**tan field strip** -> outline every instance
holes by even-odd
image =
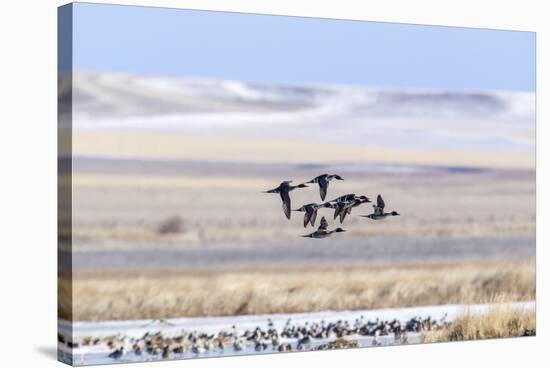
[[[148,176],[138,175],[109,175],[87,174],[79,174],[74,176],[72,184],[81,187],[107,187],[111,188],[124,187],[151,187],[160,188],[199,189],[203,188],[228,190],[235,189],[252,189],[259,193],[259,188],[271,189],[273,182],[268,179],[250,178],[244,180],[234,177],[181,177],[159,176],[152,175]]]
[[[60,311],[63,317],[78,320],[160,318],[172,317],[304,312],[328,310],[349,310],[457,303],[468,304],[535,300],[535,269],[532,262],[467,262],[463,263],[371,266],[347,268],[270,269],[227,272],[191,272],[144,275],[84,275],[74,278],[72,288],[69,280],[63,277],[59,278],[59,290],[61,296]],[[72,295],[75,315],[70,316],[71,304],[62,297]]]
[[[346,145],[286,140],[227,138],[183,135],[174,133],[142,132],[76,132],[73,138],[73,151],[74,155],[153,159],[221,161],[266,162],[283,162],[296,163],[301,162],[320,163],[350,161],[366,161],[384,163],[416,165],[465,166],[471,167],[531,169],[535,167],[534,155],[527,153],[493,152],[489,151],[418,150],[412,150],[376,147],[360,145]]]

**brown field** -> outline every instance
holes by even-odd
[[[533,264],[528,262],[468,262],[470,263],[436,264],[370,265],[366,267],[314,269],[281,269],[243,270],[230,272],[198,271],[150,274],[146,276],[115,274],[89,274],[75,278],[72,288],[74,320],[142,319],[245,314],[258,314],[304,312],[327,310],[350,310],[458,303],[467,304],[535,300],[535,273]],[[58,283],[63,295],[70,295],[70,282],[61,276]],[[71,318],[70,304],[60,302],[60,314],[65,318]]]
[[[108,132],[104,133],[92,132],[73,134],[74,154],[89,156],[100,154],[104,156],[135,157],[143,156],[153,159],[168,159],[213,161],[230,157],[233,161],[246,162],[282,162],[291,163],[302,162],[307,155],[307,161],[319,163],[364,160],[380,162],[419,165],[462,166],[488,168],[515,169],[531,169],[535,167],[534,156],[530,153],[491,151],[440,150],[428,149],[419,150],[391,149],[368,145],[335,144],[299,141],[291,138],[281,140],[256,138],[252,140],[232,136],[228,138],[181,135],[170,133]],[[309,152],[316,152],[310,158]]]
[[[534,336],[536,333],[536,314],[535,310],[531,310],[527,311],[503,306],[496,306],[486,313],[474,315],[467,311],[464,315],[455,320],[447,327],[441,330],[434,331],[424,334],[421,339],[422,342],[440,342],[470,340],[500,338],[524,336]]]
[[[184,162],[164,168],[162,162],[131,163],[107,161],[75,161],[73,185],[73,222],[74,250],[148,247],[161,248],[165,246],[190,247],[232,242],[241,243],[277,239],[295,239],[306,231],[302,225],[303,214],[295,212],[290,222],[283,216],[279,196],[260,192],[276,186],[282,179],[293,179],[297,182],[308,180],[328,168],[302,168],[296,165],[287,166],[243,164],[235,165],[219,163],[206,165]],[[331,185],[327,200],[348,193],[363,193],[375,200],[377,193],[383,193],[389,209],[395,209],[404,215],[399,218],[373,223],[357,215],[372,212],[370,204],[359,207],[346,220],[347,239],[380,236],[395,236],[416,239],[427,237],[436,238],[455,238],[477,236],[503,237],[509,235],[533,235],[535,226],[534,173],[530,171],[492,171],[447,173],[427,169],[421,172],[407,174],[354,171],[346,172],[344,181]],[[317,187],[292,192],[293,209],[303,204],[320,201]],[[184,223],[180,231],[167,234],[158,232],[164,221],[178,215]],[[320,213],[332,222],[332,211],[323,208]]]

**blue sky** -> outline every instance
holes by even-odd
[[[489,89],[535,91],[535,33],[356,21],[349,21],[171,9],[78,3],[74,7],[74,51],[73,68],[77,71],[102,71],[185,76],[283,83],[329,83],[397,87],[416,87],[484,90]]]

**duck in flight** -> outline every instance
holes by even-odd
[[[390,212],[384,212],[385,204],[384,200],[380,194],[379,193],[377,197],[377,201],[376,205],[373,205],[374,209],[374,213],[367,215],[361,215],[362,217],[366,217],[374,220],[378,220],[383,219],[389,216],[400,216],[399,212],[394,211]]]
[[[316,183],[319,185],[320,191],[321,200],[324,200],[326,196],[328,188],[329,182],[334,179],[339,180],[344,180],[341,176],[337,175],[322,174],[318,176],[307,182],[305,183]]]
[[[331,208],[335,210],[334,217],[335,220],[338,216],[340,212],[340,207],[345,203],[352,200],[356,197],[355,194],[347,194],[342,196],[341,196],[325,203],[323,204],[325,208]]]
[[[364,203],[369,203],[372,201],[367,197],[363,195],[362,195],[355,198],[354,199],[343,203],[344,204],[338,207],[339,211],[338,215],[340,218],[340,223],[344,223],[343,222],[345,218],[348,214],[351,214],[352,208],[356,207]]]
[[[295,185],[291,185],[292,181],[284,181],[277,187],[273,189],[269,190],[263,193],[279,193],[282,201],[283,212],[289,220],[291,217],[291,201],[290,197],[289,192],[297,188],[304,188],[309,186],[303,184]]]
[[[307,235],[302,235],[302,237],[312,238],[319,239],[328,237],[337,232],[345,232],[345,230],[341,228],[337,228],[333,230],[328,230],[328,224],[325,218],[326,217],[322,217],[320,223],[320,225],[316,231]]]
[[[307,227],[308,222],[309,223],[313,226],[315,225],[315,221],[317,216],[317,211],[320,207],[321,208],[326,206],[323,204],[321,204],[312,203],[304,205],[298,209],[292,210],[295,211],[305,212],[304,217],[304,227]]]
[[[324,204],[325,207],[331,208],[335,209],[334,215],[334,219],[340,216],[340,223],[342,223],[347,215],[351,213],[352,208],[356,207],[364,203],[370,203],[371,201],[369,198],[363,195],[357,196],[354,194],[347,194]]]

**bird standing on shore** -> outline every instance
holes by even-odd
[[[366,217],[374,220],[378,220],[383,219],[389,216],[400,216],[399,212],[394,211],[387,213],[389,212],[384,212],[385,204],[384,200],[380,194],[378,194],[377,199],[377,204],[372,206],[374,207],[374,213],[367,215],[361,215],[361,217]]]
[[[334,179],[339,180],[344,180],[341,176],[337,175],[322,174],[318,176],[307,182],[305,183],[316,183],[319,185],[320,191],[321,200],[324,200],[326,196],[328,188],[329,182]]]
[[[125,351],[123,346],[121,346],[121,347],[115,350],[108,355],[108,357],[114,359],[118,359],[125,355]]]
[[[304,184],[294,185],[296,186],[291,185],[292,181],[284,181],[277,187],[273,189],[263,192],[266,193],[279,193],[282,201],[282,205],[284,214],[286,215],[287,219],[291,219],[291,201],[290,197],[289,192],[297,188],[304,188],[309,186]]]

